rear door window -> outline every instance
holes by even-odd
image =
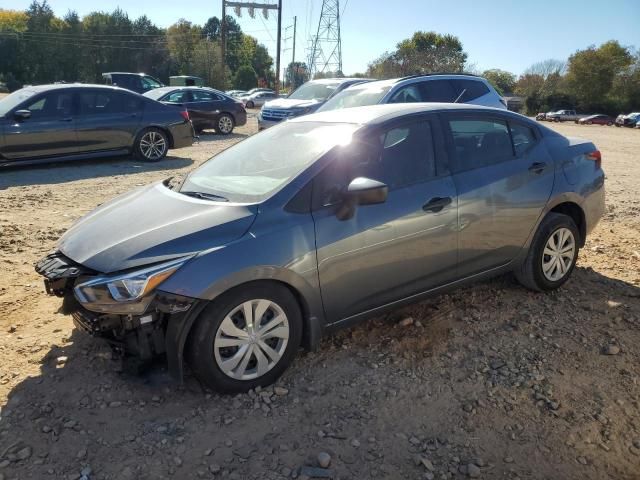
[[[164,100],[165,101],[175,103],[182,103],[189,102],[190,100],[190,96],[188,92],[186,91],[182,91],[178,90],[180,91],[171,92]]]
[[[426,102],[441,102],[450,103],[454,101],[456,97],[454,89],[449,80],[443,79],[438,79],[434,80],[426,80],[420,83],[420,88],[422,92],[422,99]]]
[[[536,143],[536,137],[532,128],[528,126],[510,121],[509,124],[511,132],[511,135],[516,156],[520,157]]]
[[[216,96],[209,92],[194,90],[196,91],[192,91],[193,101],[201,102],[217,100]]]
[[[458,103],[464,103],[469,102],[489,93],[489,89],[482,81],[467,79],[454,79],[450,81],[454,88],[455,96],[454,100],[459,97]]]
[[[97,91],[81,91],[79,94],[79,113],[81,116],[90,115],[104,115],[120,113],[122,112],[123,108],[120,95],[117,95],[115,91]]]
[[[456,173],[503,162],[514,158],[514,152],[508,127],[505,120],[490,118],[462,118],[451,116],[448,121],[453,142],[454,158],[452,169]]]

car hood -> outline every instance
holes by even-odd
[[[75,223],[61,238],[58,247],[62,253],[79,264],[102,273],[109,273],[158,262],[195,254],[204,250],[224,245],[242,236],[253,223],[257,210],[256,206],[232,204],[202,200],[184,195],[169,189],[161,181],[124,194],[102,205]]]
[[[285,109],[298,108],[315,107],[319,107],[325,101],[315,100],[316,99],[308,100],[303,100],[284,98],[280,98],[278,99],[272,100],[265,103],[264,108],[272,108]]]

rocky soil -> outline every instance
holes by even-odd
[[[77,218],[117,194],[152,181],[184,172],[257,129],[253,118],[232,137],[204,135],[201,142],[154,166],[124,159],[2,170],[0,176],[0,479],[274,479],[297,478],[370,479],[608,479],[639,479],[640,475],[640,198],[638,191],[640,131],[597,126],[553,125],[562,133],[590,138],[600,147],[607,176],[608,212],[581,252],[577,270],[563,289],[548,295],[530,293],[506,276],[406,308],[326,338],[317,353],[301,353],[290,370],[271,388],[235,396],[221,396],[207,391],[190,375],[183,386],[174,384],[160,366],[138,376],[123,371],[106,346],[73,330],[71,320],[57,312],[61,302],[44,294],[42,283],[33,270],[33,263],[53,248],[58,237]]]

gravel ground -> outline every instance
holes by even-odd
[[[603,166],[607,172],[608,212],[583,249],[572,279],[560,291],[545,295],[530,293],[506,276],[405,308],[326,338],[317,353],[302,353],[275,387],[234,397],[207,393],[191,375],[183,386],[174,385],[160,366],[140,376],[123,372],[106,346],[73,330],[70,319],[58,313],[59,300],[45,296],[41,280],[33,270],[33,263],[53,248],[57,239],[74,220],[111,197],[139,185],[186,172],[219,151],[257,130],[254,117],[232,136],[203,135],[201,143],[178,151],[160,164],[141,164],[128,158],[0,170],[0,479],[149,479],[172,478],[274,479],[315,477],[349,479],[515,478],[530,479],[640,479],[640,198],[638,194],[640,131],[597,126],[551,125],[562,133],[591,138],[603,152]]]

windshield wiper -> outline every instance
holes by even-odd
[[[229,201],[226,197],[209,193],[204,192],[190,191],[180,191],[182,194],[201,199],[221,201],[227,202]]]

